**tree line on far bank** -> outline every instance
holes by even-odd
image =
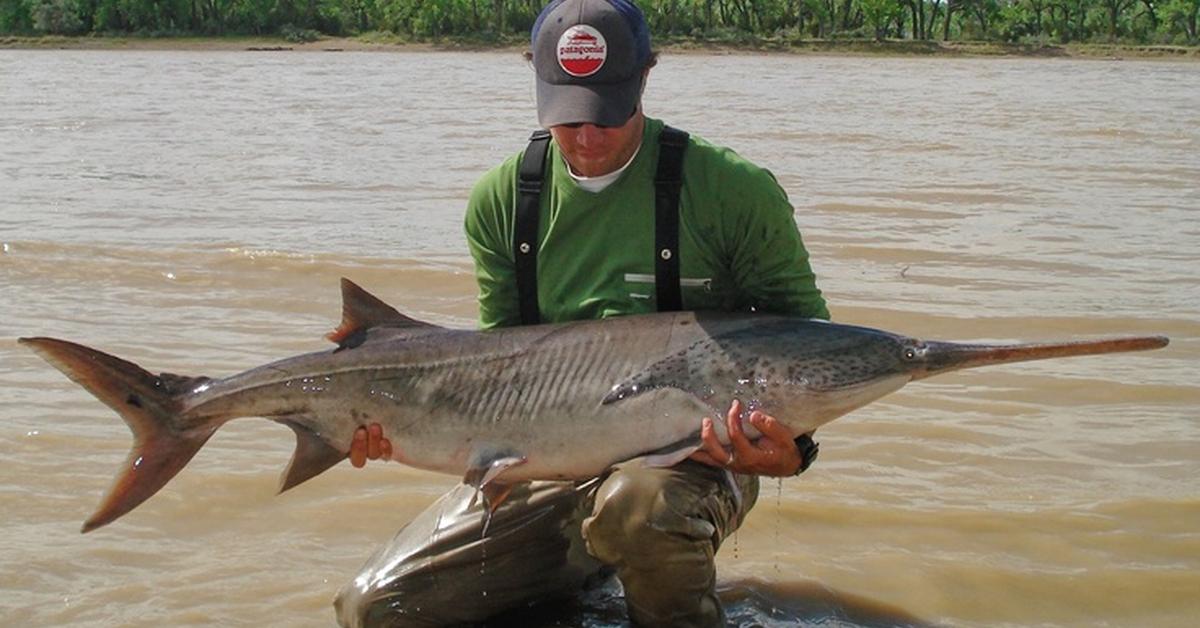
[[[1194,45],[1200,43],[1197,29],[1200,0],[640,0],[655,37],[735,44],[833,39],[985,40],[1029,44],[1052,44],[1073,42]],[[279,35],[292,40],[314,39],[320,35],[352,35],[381,31],[408,40],[460,39],[481,42],[509,43],[526,36],[545,0],[0,0],[0,34],[123,35],[164,36],[193,35]]]

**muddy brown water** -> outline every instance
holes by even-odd
[[[719,555],[720,579],[738,623],[849,625],[927,623],[962,626],[1191,626],[1200,609],[1200,161],[1200,65],[1137,61],[885,59],[729,55],[666,56],[651,75],[646,111],[769,166],[789,193],[835,319],[930,338],[957,340],[1039,340],[1127,334],[1168,334],[1173,344],[1161,351],[980,369],[918,383],[821,429],[822,458],[803,478],[766,482],[759,508]],[[471,326],[475,291],[461,232],[462,208],[470,186],[484,170],[520,148],[534,121],[530,69],[513,53],[301,53],[101,51],[0,51],[0,521],[0,613],[9,625],[159,626],[164,625],[329,626],[332,596],[376,547],[456,480],[393,465],[341,466],[280,497],[273,490],[291,449],[290,431],[262,420],[232,422],[161,493],[113,525],[81,537],[77,528],[96,505],[130,442],[117,416],[14,342],[22,334],[81,340],[157,370],[219,376],[324,345],[321,335],[339,318],[338,277],[349,276],[409,314],[443,324]],[[576,619],[598,625],[621,621],[607,598]]]

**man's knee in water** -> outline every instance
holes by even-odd
[[[712,541],[715,531],[714,525],[688,511],[686,504],[679,503],[679,487],[670,488],[653,474],[629,473],[618,471],[599,487],[591,517],[585,519],[582,530],[589,553],[602,562],[609,564],[623,564],[634,567],[643,565],[650,566],[658,562],[663,554],[679,550],[681,545],[693,546],[697,541]]]

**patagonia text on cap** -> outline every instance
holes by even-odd
[[[540,124],[544,127],[576,123],[590,123],[606,126],[618,126],[625,123],[636,107],[641,95],[643,73],[650,56],[650,41],[648,28],[641,10],[627,0],[559,0],[547,6],[539,16],[532,30],[533,63],[537,76],[537,107]]]

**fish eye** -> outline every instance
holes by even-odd
[[[905,349],[903,355],[904,359],[908,361],[914,361],[917,357],[917,353],[915,349],[910,347]]]

